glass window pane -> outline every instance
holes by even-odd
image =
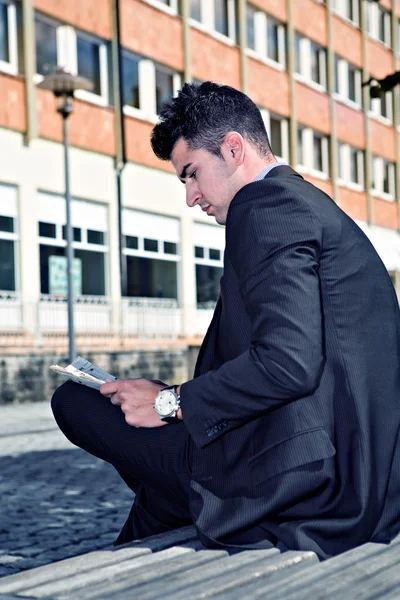
[[[0,239],[0,290],[9,291],[15,291],[15,268],[14,245],[14,241]]]
[[[52,238],[56,238],[56,225],[51,223],[39,222],[39,236],[43,237]]]
[[[174,255],[178,254],[177,253],[177,244],[172,242],[164,242],[164,253]]]
[[[221,251],[218,249],[210,249],[209,252],[209,259],[212,260],[220,260],[221,256]]]
[[[92,92],[101,96],[100,67],[99,44],[98,44],[77,36],[78,74],[90,80],[93,84]]]
[[[313,81],[317,83],[321,83],[321,70],[323,55],[323,51],[317,46],[311,43],[311,77]]]
[[[281,124],[281,120],[270,116],[270,133],[271,145],[273,153],[278,157],[282,157],[282,145]]]
[[[177,263],[164,260],[152,259],[139,257],[127,256],[127,264],[128,296],[132,297],[169,298],[177,299]]]
[[[103,245],[104,245],[104,232],[100,231],[92,230],[87,230],[87,242],[92,244]]]
[[[173,75],[169,73],[158,68],[157,67],[155,71],[156,75],[156,106],[157,114],[159,114],[163,103],[173,96]]]
[[[383,173],[384,171],[383,187],[383,191],[388,194],[392,192],[390,184],[390,173],[391,169],[390,168],[390,164],[386,162],[384,162],[384,166]]]
[[[303,165],[304,165],[304,161],[303,140],[303,130],[302,128],[298,128],[297,143],[298,163],[298,164]]]
[[[8,19],[8,12],[7,5],[0,3],[0,60],[7,62],[10,60],[9,53],[9,42]]]
[[[205,248],[196,246],[195,249],[195,257],[198,258],[204,258],[204,249]]]
[[[158,242],[157,240],[149,239],[144,239],[144,250],[154,252],[158,252]]]
[[[35,22],[36,48],[36,72],[45,76],[51,74],[54,70],[57,64],[57,30],[56,26],[46,22],[36,17]]]
[[[215,12],[215,30],[220,33],[228,36],[228,17],[227,0],[214,0]]]
[[[190,17],[195,20],[201,22],[201,0],[190,0]]]
[[[278,24],[269,18],[268,17],[267,26],[267,54],[268,58],[277,62],[279,61],[278,40]]]
[[[196,264],[196,284],[197,306],[199,308],[213,308],[218,297],[220,286],[220,281],[223,271],[222,267],[216,267]]]
[[[297,33],[295,36],[295,72],[299,74],[301,74],[301,38]]]
[[[79,228],[75,228],[74,226],[73,231],[73,241],[81,241],[81,229]],[[62,228],[62,236],[65,241],[67,237],[66,234],[66,225],[63,225]]]
[[[337,162],[338,178],[343,180],[344,178],[343,165],[342,155],[343,151],[343,144],[338,143],[337,146]]]
[[[11,233],[14,232],[14,219],[11,217],[5,216],[1,216],[0,214],[0,231]]]
[[[82,263],[82,295],[105,295],[105,254],[100,252],[96,252],[84,250],[79,250],[75,249],[74,254],[75,257],[81,259]]]
[[[313,168],[319,171],[323,171],[323,161],[322,142],[322,138],[319,137],[314,135],[313,142]]]
[[[340,90],[339,71],[339,59],[336,55],[335,60],[335,92],[339,94],[340,94]]]
[[[49,279],[50,277],[49,260],[50,256],[65,256],[65,248],[61,247],[55,247],[41,244],[39,250],[40,248],[40,289],[42,294],[50,294],[50,283]]]
[[[247,47],[251,49],[255,50],[255,29],[254,22],[256,11],[254,7],[247,3],[246,11],[247,19]]]
[[[126,243],[126,248],[133,249],[138,249],[138,237],[134,236],[126,236],[126,240],[125,245]]]
[[[139,59],[124,52],[122,60],[122,66],[123,74],[122,87],[123,103],[136,108],[140,108],[139,95]]]
[[[360,183],[359,163],[358,160],[358,152],[356,149],[352,148],[350,150],[350,181],[354,183]]]

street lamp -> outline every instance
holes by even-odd
[[[69,359],[71,363],[76,357],[74,326],[74,317],[73,304],[74,300],[73,279],[73,262],[74,254],[72,242],[73,242],[71,219],[71,206],[69,176],[69,136],[68,117],[73,111],[73,103],[74,91],[79,89],[89,91],[93,89],[93,83],[85,78],[79,76],[75,76],[69,73],[63,67],[56,67],[54,73],[44,78],[42,82],[37,87],[52,91],[59,100],[57,111],[62,115],[63,121],[64,152],[65,180],[66,220],[66,233],[67,243],[66,247],[67,261],[67,291],[69,352]]]

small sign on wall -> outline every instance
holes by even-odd
[[[67,296],[68,292],[67,258],[64,256],[49,256],[49,293],[56,295]],[[74,295],[82,295],[82,262],[80,258],[73,258],[73,289]]]

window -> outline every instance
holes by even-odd
[[[280,22],[271,17],[261,10],[249,4],[247,6],[247,47],[255,52],[259,55],[267,58],[275,63],[285,66],[286,62],[285,33],[285,26]]]
[[[36,52],[36,72],[41,75],[46,76],[52,73],[57,65],[58,61],[57,54],[57,25],[36,15],[35,20]]]
[[[235,0],[190,0],[190,15],[193,20],[193,24],[201,23],[202,27],[218,36],[220,35],[235,41],[236,39]]]
[[[17,26],[16,7],[14,3],[0,0],[0,70],[13,74],[18,73],[17,36]]]
[[[298,131],[298,163],[300,170],[306,171],[317,176],[329,176],[329,150],[328,137],[309,128],[299,126]]]
[[[335,89],[336,93],[342,98],[355,103],[360,107],[362,103],[361,70],[351,64],[346,60],[336,56],[335,59],[335,70],[336,74]]]
[[[360,149],[345,144],[339,143],[338,146],[338,172],[339,182],[346,186],[358,189],[364,189],[364,152]]]
[[[155,71],[156,93],[156,111],[158,115],[161,109],[162,104],[174,95],[174,84],[173,73],[156,65]]]
[[[228,11],[228,4],[227,0],[214,0],[215,22],[215,30],[223,35],[228,36],[229,34]]]
[[[247,2],[246,6],[247,32],[247,47],[255,51],[255,16],[258,10],[253,6]]]
[[[202,18],[201,17],[201,0],[190,0],[190,17],[195,20],[199,22],[201,22]]]
[[[223,267],[222,256],[225,242],[223,229],[217,226],[195,223],[195,263],[196,289],[197,309],[213,309],[217,300],[220,288],[220,279],[223,273]]]
[[[177,299],[178,287],[178,277],[177,266],[180,259],[178,254],[179,236],[179,220],[169,217],[147,213],[130,209],[123,209],[123,232],[126,237],[126,245],[124,251],[127,263],[127,295],[133,297],[164,298]],[[154,238],[155,232],[160,232],[158,239]]]
[[[393,96],[392,92],[387,92],[382,94],[379,98],[374,98],[370,97],[370,110],[372,115],[386,119],[392,123],[393,121]]]
[[[359,0],[334,0],[333,5],[334,10],[341,16],[351,21],[357,25],[359,25],[360,20],[359,5]]]
[[[296,33],[295,41],[296,51],[296,56],[295,67],[296,73],[306,80],[316,83],[326,89],[327,61],[326,49],[306,38]]]
[[[390,162],[379,156],[373,156],[371,167],[372,177],[371,188],[375,194],[389,200],[394,200],[395,196],[395,167],[394,163]]]
[[[57,64],[61,65],[74,75],[79,74],[92,82],[93,88],[90,92],[81,90],[75,92],[76,97],[102,105],[107,105],[109,101],[109,94],[107,42],[84,33],[74,30],[71,26],[58,24],[36,13],[35,22],[37,60],[36,67],[38,75],[43,76],[51,73]]]
[[[107,208],[99,204],[73,199],[71,208],[73,231],[74,262],[73,267],[74,290],[76,294],[104,296],[106,292],[106,284],[105,275],[107,248],[104,244],[107,221]],[[65,201],[63,197],[40,192],[38,195],[39,233],[40,275],[40,288],[42,294],[53,294],[63,296],[67,294],[66,281],[67,274],[66,243],[65,236],[66,232],[65,219],[66,221]],[[90,226],[94,221],[98,229],[93,231]],[[48,215],[51,215],[52,221],[50,224]],[[93,243],[98,247],[93,249]]]
[[[93,93],[101,96],[101,85],[100,62],[100,44],[96,42],[93,42],[79,35],[77,37],[77,54],[78,74],[92,82],[93,86]]]
[[[367,6],[368,12],[368,33],[373,37],[379,40],[389,47],[391,44],[391,14],[381,6],[375,2],[369,2]]]
[[[272,151],[277,158],[287,162],[289,161],[289,129],[288,120],[278,115],[274,114],[263,108],[259,108],[270,140]]]
[[[17,189],[11,186],[0,184],[0,291],[16,291],[16,282],[17,278],[16,274],[17,246],[18,239],[17,228]]]

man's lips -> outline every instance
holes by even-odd
[[[211,205],[206,205],[202,207],[202,211],[207,212],[208,215],[208,209],[211,208]]]

